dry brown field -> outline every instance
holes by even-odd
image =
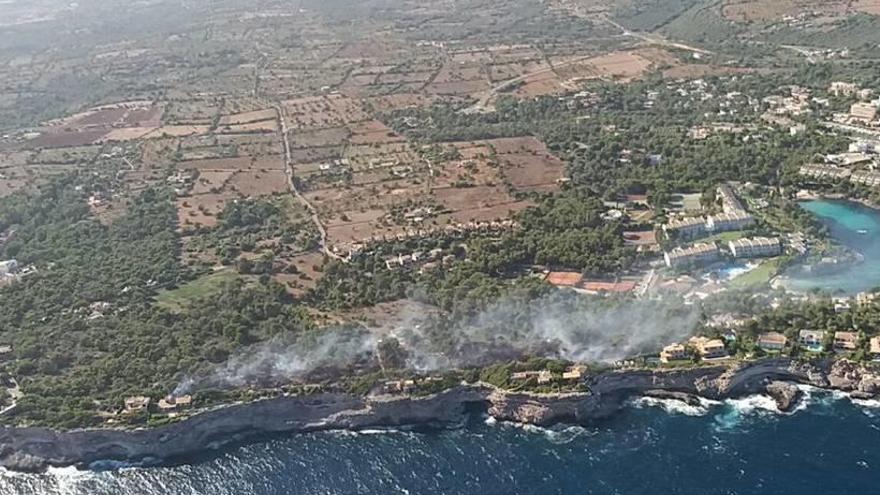
[[[284,192],[288,190],[288,183],[286,173],[280,170],[257,171],[251,170],[236,172],[226,184],[226,189],[236,192],[246,197],[257,196],[265,196]]]
[[[741,22],[766,21],[780,20],[786,16],[794,16],[806,12],[818,12],[828,14],[845,14],[850,3],[854,3],[853,8],[869,12],[878,3],[872,0],[851,2],[847,0],[726,0],[722,7],[722,15],[729,20]]]
[[[260,170],[284,170],[284,157],[271,155],[269,156],[246,156],[231,158],[224,158],[188,161],[182,161],[177,163],[176,168],[180,170],[192,169],[199,170],[245,170],[249,169]]]
[[[212,227],[217,224],[217,220],[216,216],[222,211],[226,202],[236,197],[235,193],[227,191],[219,193],[210,193],[187,197],[177,198],[178,223],[181,227],[192,226]]]
[[[253,123],[277,119],[276,111],[273,109],[266,109],[221,116],[218,125],[221,126],[229,126]]]
[[[330,128],[311,130],[304,130],[292,133],[290,136],[290,144],[292,149],[309,148],[315,148],[338,145],[348,139],[351,133],[349,127],[334,127]]]
[[[232,170],[217,171],[203,170],[199,174],[192,187],[191,194],[196,195],[209,193],[213,191],[219,191],[223,189],[226,183],[236,172]]]
[[[336,127],[369,119],[369,114],[366,113],[357,100],[340,95],[323,95],[325,96],[310,97],[288,100],[283,103],[288,122],[289,128],[293,130],[316,128]]]

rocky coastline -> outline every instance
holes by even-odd
[[[171,463],[206,451],[268,435],[299,433],[323,430],[350,430],[411,426],[453,427],[459,425],[469,411],[483,412],[498,420],[546,426],[561,423],[586,424],[616,414],[630,397],[643,396],[692,402],[704,398],[718,400],[756,394],[767,394],[774,398],[782,411],[793,409],[801,396],[795,383],[848,392],[859,398],[873,397],[880,392],[880,374],[845,360],[806,364],[780,358],[759,361],[688,369],[609,371],[586,379],[590,392],[562,394],[538,394],[504,391],[485,384],[463,385],[426,397],[392,396],[365,397],[342,394],[324,394],[284,397],[226,406],[198,414],[181,422],[150,429],[127,430],[103,429],[60,432],[42,428],[0,428],[0,465],[11,470],[33,472],[56,466],[76,466],[85,468],[99,461]]]

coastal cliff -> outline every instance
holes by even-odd
[[[96,461],[111,460],[135,462],[169,462],[202,452],[265,435],[339,429],[358,429],[423,425],[443,428],[458,425],[469,410],[483,411],[499,420],[542,425],[561,423],[585,423],[610,416],[620,409],[629,397],[643,395],[661,396],[683,400],[696,396],[718,399],[762,393],[773,395],[781,409],[791,408],[799,396],[790,383],[798,383],[837,389],[868,397],[880,392],[880,376],[848,361],[816,364],[799,364],[786,359],[771,359],[751,363],[673,370],[641,370],[605,372],[587,379],[588,393],[536,394],[504,391],[484,384],[464,385],[427,397],[393,396],[358,396],[343,394],[323,394],[283,397],[215,408],[174,424],[150,429],[127,430],[103,429],[60,432],[41,428],[0,428],[0,465],[12,470],[39,471],[51,466],[87,466]]]

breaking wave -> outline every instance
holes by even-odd
[[[633,407],[639,408],[648,407],[658,407],[671,414],[691,416],[704,416],[709,414],[711,408],[720,404],[720,402],[703,398],[699,398],[700,405],[692,405],[680,400],[672,399],[663,399],[651,397],[640,397],[630,401],[629,404]]]

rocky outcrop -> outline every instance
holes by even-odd
[[[766,390],[767,394],[775,400],[778,409],[783,412],[790,412],[799,403],[803,395],[802,391],[798,388],[790,383],[786,382],[774,381],[767,385]]]
[[[207,449],[244,441],[261,435],[335,429],[355,429],[425,425],[447,427],[459,424],[469,408],[482,411],[500,420],[543,425],[565,422],[585,423],[614,414],[630,396],[645,395],[694,402],[698,396],[717,399],[767,392],[776,399],[781,411],[793,408],[800,391],[784,382],[802,383],[854,392],[861,397],[871,397],[880,390],[880,376],[853,363],[843,361],[815,364],[798,364],[785,359],[772,359],[752,363],[678,370],[632,370],[601,373],[585,381],[590,392],[565,394],[536,394],[507,392],[484,384],[464,385],[427,397],[389,396],[364,397],[344,394],[326,394],[268,399],[246,404],[230,405],[203,412],[181,422],[151,429],[127,430],[102,429],[59,432],[42,428],[0,428],[0,465],[16,470],[37,471],[49,466],[86,465],[99,460],[141,461],[158,460],[169,462]]]

